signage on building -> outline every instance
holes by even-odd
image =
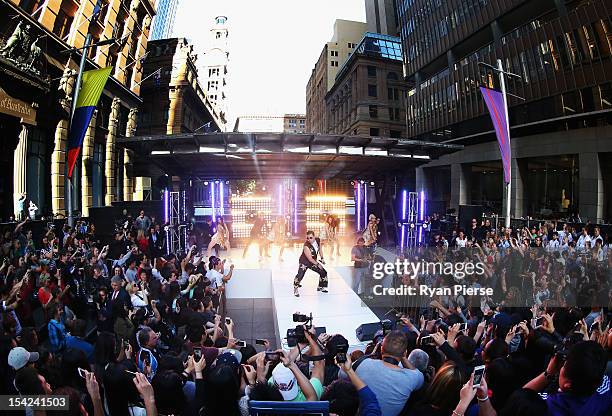
[[[29,104],[23,101],[14,98],[7,94],[4,90],[0,88],[0,113],[1,113],[20,118],[22,123],[33,125],[36,125],[36,110]]]

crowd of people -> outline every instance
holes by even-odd
[[[269,340],[247,343],[234,330],[236,322],[224,312],[224,290],[231,282],[234,267],[217,256],[229,243],[225,229],[210,227],[210,240],[203,244],[196,236],[187,254],[168,253],[160,223],[141,212],[136,218],[128,218],[109,245],[101,245],[91,224],[45,230],[41,238],[34,238],[27,220],[3,231],[0,252],[1,341],[0,350],[1,395],[68,395],[70,410],[57,414],[130,415],[248,415],[250,401],[328,401],[331,415],[454,415],[607,415],[611,410],[612,334],[610,327],[610,252],[603,236],[590,228],[578,235],[547,223],[534,230],[495,230],[479,223],[467,239],[461,229],[447,236],[431,233],[431,249],[417,250],[406,255],[465,262],[477,259],[486,264],[486,273],[469,284],[500,287],[497,297],[437,297],[426,304],[403,305],[397,318],[382,328],[364,348],[349,347],[346,334],[316,334],[314,325],[297,324],[294,348],[272,349]],[[422,275],[407,283],[444,284],[444,276]],[[375,217],[368,237],[359,242],[370,249],[377,234]],[[360,266],[368,266],[359,249],[351,253]],[[56,414],[50,411],[27,409],[27,414]]]

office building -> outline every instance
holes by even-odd
[[[209,99],[214,105],[223,119],[227,119],[228,104],[228,68],[230,57],[229,33],[228,20],[227,16],[216,16],[214,26],[210,29],[208,40],[202,58],[200,75],[202,79],[202,85]],[[225,131],[225,123],[222,127],[222,131]]]
[[[335,83],[325,97],[327,126],[326,133],[372,136],[379,136],[396,138],[405,137],[405,104],[406,84],[402,76],[402,60],[400,38],[367,32],[352,54],[342,66],[336,77]]]
[[[173,33],[173,29],[176,13],[178,6],[179,0],[156,0],[155,9],[156,7],[156,14],[153,20],[150,40],[154,40],[170,38]]]
[[[399,37],[399,24],[397,12],[397,4],[395,0],[365,0],[367,31],[372,33],[376,33]]]
[[[109,205],[115,200],[129,200],[133,199],[135,179],[127,176],[125,166],[130,164],[130,152],[117,151],[116,137],[135,135],[142,71],[140,59],[146,52],[151,20],[155,13],[151,0],[105,1],[98,18],[89,24],[96,3],[91,1],[58,0],[38,1],[0,0],[0,44],[4,45],[0,50],[0,130],[3,138],[0,142],[0,165],[9,173],[0,179],[0,217],[5,219],[18,214],[13,201],[24,194],[39,207],[38,215],[65,214],[64,200],[67,183],[65,176],[67,136],[75,80],[81,56],[79,52],[65,53],[69,48],[82,48],[88,30],[92,34],[94,46],[89,49],[86,70],[110,66],[114,67],[86,134],[73,176],[73,209],[86,217],[90,207]],[[97,42],[113,38],[122,41],[102,46],[95,46]]]
[[[306,131],[313,133],[324,133],[327,128],[325,105],[325,96],[335,83],[335,78],[341,66],[352,53],[368,28],[366,23],[337,19],[334,24],[334,32],[331,41],[325,44],[312,72],[306,87]]]
[[[221,118],[213,104],[205,94],[200,84],[197,69],[197,56],[192,45],[184,38],[171,38],[158,40],[149,42],[146,59],[143,66],[144,81],[141,88],[141,96],[143,100],[137,132],[137,135],[156,135],[175,134],[188,132],[205,133],[221,131],[221,125],[225,123]]]
[[[501,59],[504,69],[521,77],[507,77],[508,98],[511,140],[512,181],[510,203],[512,216],[571,216],[577,212],[583,220],[598,222],[612,219],[612,61],[612,8],[607,0],[571,1],[539,0],[469,0],[460,2],[434,2],[412,1],[398,2],[405,75],[410,87],[407,99],[407,133],[410,138],[466,145],[465,149],[431,162],[417,170],[417,188],[429,190],[428,200],[451,209],[467,204],[483,205],[489,211],[501,213],[506,202],[503,191],[501,159],[489,115],[479,89],[480,85],[500,89],[496,74],[480,62],[496,66],[497,59]]]

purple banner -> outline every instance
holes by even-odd
[[[506,118],[503,95],[497,91],[483,87],[479,87],[482,93],[490,114],[496,134],[500,150],[504,174],[504,183],[510,183],[510,159],[511,155],[510,144],[510,139],[509,132],[507,128],[508,124]]]

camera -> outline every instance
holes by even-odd
[[[347,354],[349,346],[347,341],[343,341],[336,344],[336,362],[340,364],[346,362],[347,358],[346,354]]]
[[[555,355],[564,360],[565,360],[569,351],[572,347],[583,339],[582,334],[578,333],[574,333],[565,337],[560,343],[555,345],[554,350],[554,355]]]

